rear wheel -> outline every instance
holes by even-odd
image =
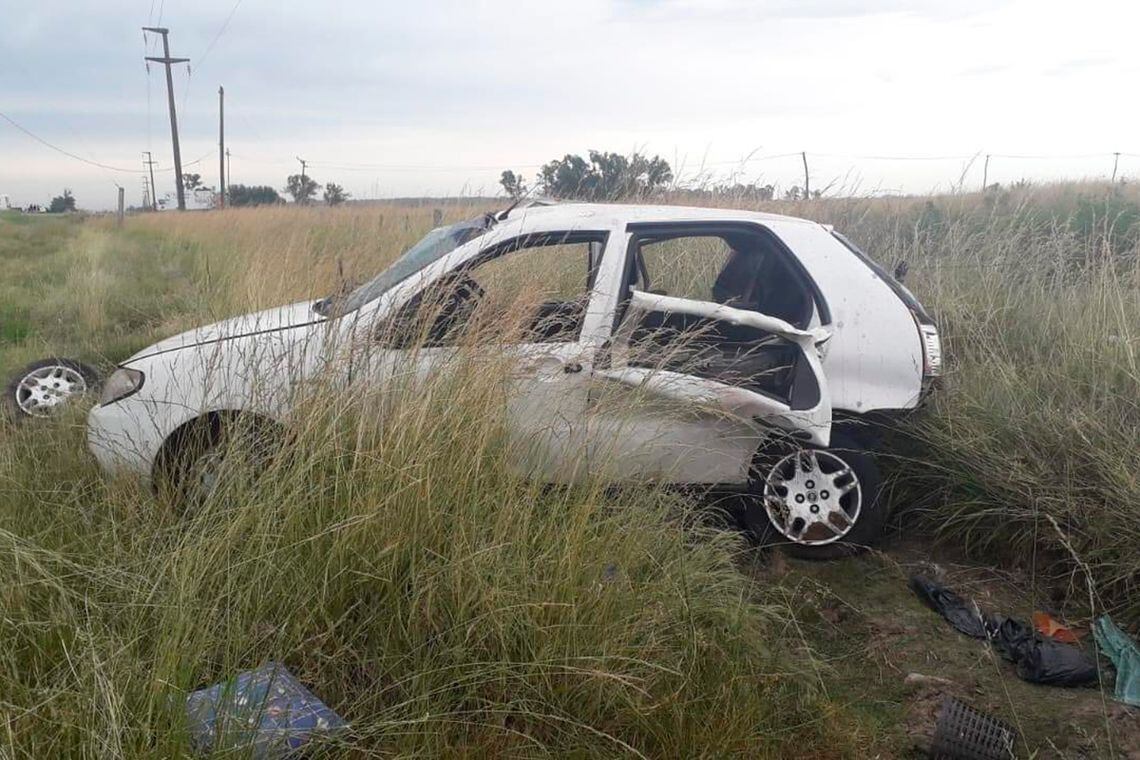
[[[831,435],[831,447],[825,449],[805,447],[784,441],[767,446],[756,456],[744,517],[745,526],[763,544],[780,545],[788,554],[813,559],[828,559],[851,555],[864,550],[879,538],[887,516],[880,498],[880,474],[873,457],[850,431],[836,428]]]
[[[94,368],[73,360],[61,358],[50,358],[31,363],[13,376],[5,391],[4,405],[9,415],[14,419],[33,417],[43,418],[50,417],[69,403],[82,396],[97,391],[99,384],[99,374]]]

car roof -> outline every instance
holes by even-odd
[[[596,223],[606,224],[638,222],[711,221],[756,221],[771,224],[789,224],[816,225],[816,222],[800,218],[760,212],[734,209],[685,206],[593,203],[556,203],[547,205],[532,205],[510,210],[507,221],[540,220],[546,223],[558,223],[562,220],[577,227],[582,225],[587,218]]]

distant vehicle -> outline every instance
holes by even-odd
[[[228,320],[165,340],[132,356],[105,382],[101,402],[88,417],[89,447],[105,470],[135,472],[196,500],[216,482],[227,429],[241,419],[274,428],[287,418],[300,383],[324,373],[362,378],[381,389],[405,362],[426,373],[455,352],[466,327],[525,294],[535,296],[527,328],[510,341],[499,338],[486,345],[514,360],[508,404],[510,435],[531,453],[519,463],[530,476],[558,483],[580,477],[583,451],[588,470],[614,480],[656,479],[741,493],[746,523],[757,533],[809,556],[834,556],[874,541],[885,519],[868,422],[914,410],[942,365],[938,328],[913,296],[854,245],[826,226],[800,219],[734,210],[656,206],[569,204],[512,209],[433,230],[378,276],[347,295],[296,304]],[[413,339],[405,328],[418,319],[428,326]],[[370,346],[365,361],[358,356],[361,343]]]

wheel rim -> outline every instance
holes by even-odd
[[[53,365],[33,370],[23,377],[17,385],[15,394],[17,406],[26,414],[36,417],[47,417],[74,397],[86,393],[88,389],[87,382],[79,371],[64,365]]]
[[[219,447],[212,447],[196,458],[189,468],[188,496],[191,503],[195,505],[202,505],[217,489],[222,476],[222,471],[225,459],[223,450]]]
[[[773,526],[788,540],[801,545],[822,545],[838,541],[848,534],[858,520],[862,504],[861,484],[853,469],[839,456],[827,451],[803,450],[786,455],[771,468],[765,480],[763,497],[766,511]]]

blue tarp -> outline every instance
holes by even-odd
[[[252,758],[281,758],[311,742],[348,726],[344,720],[307,689],[281,665],[271,662],[254,670],[243,672],[231,679],[192,693],[188,696],[186,708],[192,744],[197,751],[205,753],[226,749],[252,749]]]

